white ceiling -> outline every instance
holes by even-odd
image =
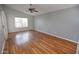
[[[40,12],[35,13],[31,13],[27,11],[29,7],[29,4],[7,4],[5,5],[9,7],[17,10],[31,15],[37,15],[44,14],[49,12],[53,12],[63,9],[74,7],[77,5],[74,4],[33,4],[33,7],[37,8],[35,9],[39,11]]]

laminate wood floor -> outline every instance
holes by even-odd
[[[5,48],[4,47],[4,52],[2,53],[7,54],[72,54],[76,53],[76,45],[78,44],[65,40],[52,36],[46,34],[36,31],[25,31],[25,32],[11,33],[10,32],[9,37],[6,41]]]

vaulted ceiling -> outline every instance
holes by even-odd
[[[34,4],[31,6],[35,8],[40,12],[35,13],[31,13],[28,11],[29,5],[30,4],[7,4],[5,5],[9,7],[17,10],[23,12],[27,14],[34,15],[34,16],[37,15],[44,14],[49,12],[53,12],[64,9],[74,7],[78,5],[72,4]]]

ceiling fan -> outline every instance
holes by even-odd
[[[28,8],[28,11],[30,11],[30,13],[38,12],[35,7],[34,9],[32,6],[32,4],[30,4],[30,8]]]

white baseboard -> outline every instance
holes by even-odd
[[[69,40],[71,39],[61,37],[56,35],[45,32],[35,29],[36,31],[40,32],[53,36],[66,40],[76,43],[79,43],[73,40]]]
[[[27,30],[15,31],[11,31],[7,33],[14,33],[26,31],[31,30],[35,30],[33,29],[27,29]]]

